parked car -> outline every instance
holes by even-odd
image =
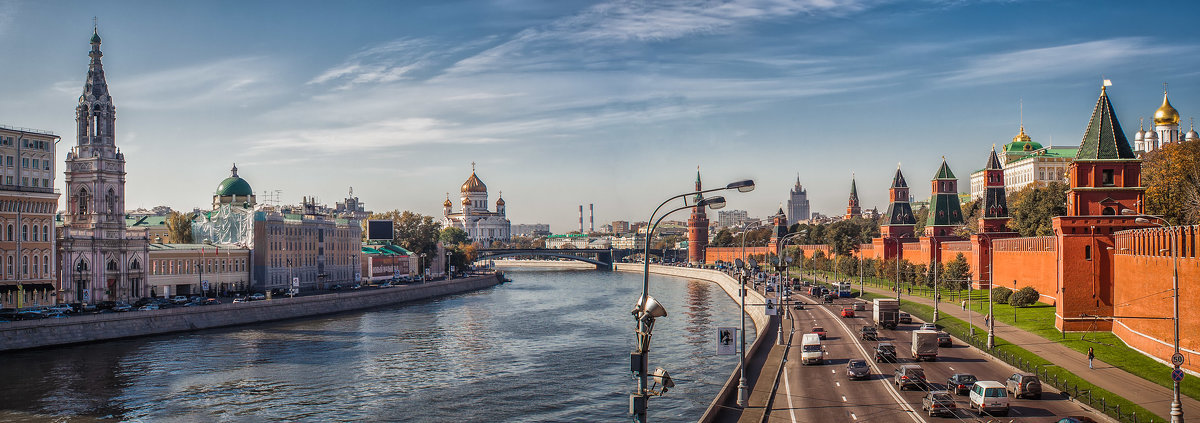
[[[159,305],[155,304],[147,304],[138,308],[139,311],[147,311],[158,310],[160,309]]]
[[[950,335],[943,331],[939,331],[937,334],[938,343],[939,347],[949,347],[953,345],[952,339]]]
[[[15,308],[0,308],[0,320],[10,321],[17,320],[17,316],[18,312]]]
[[[231,302],[234,304],[246,303],[250,301],[249,300],[245,298],[236,298]]]
[[[860,338],[864,340],[877,340],[878,336],[877,329],[873,326],[867,325],[863,325],[860,330]]]
[[[379,288],[386,288],[394,286],[388,281],[386,281],[376,286]]]
[[[962,373],[957,373],[950,376],[947,382],[947,389],[959,395],[966,395],[977,380],[976,376],[972,374]]]
[[[933,323],[924,323],[917,329],[920,330],[927,330],[936,331],[938,330],[935,324]]]
[[[116,301],[102,301],[96,304],[96,310],[109,310],[113,309],[116,305]]]
[[[170,301],[172,304],[181,305],[186,303],[190,301],[188,299],[186,296],[178,295],[171,298]]]
[[[247,299],[253,301],[265,300],[266,298],[265,294],[261,293],[253,293],[248,296]]]
[[[16,313],[15,320],[36,320],[48,318],[47,314],[39,310],[24,310]]]
[[[898,316],[899,323],[910,324],[912,323],[912,319],[911,315],[905,312],[900,312],[899,311]]]
[[[854,311],[865,311],[865,304],[862,302],[854,302],[853,307]]]
[[[221,301],[215,298],[208,298],[201,301],[202,306],[203,305],[217,305],[222,303]]]
[[[923,368],[918,365],[903,365],[895,370],[895,382],[898,389],[903,390],[910,386],[914,386],[919,389],[923,389],[926,385],[925,374]]]
[[[343,286],[340,284],[336,284],[330,287],[331,292],[332,291],[339,291],[343,289]]]
[[[358,290],[362,288],[362,285],[357,283],[350,285],[349,289],[354,290]]]
[[[65,313],[70,313],[74,312],[74,308],[72,306],[65,304],[56,304],[56,305],[48,307],[46,310],[50,312]]]
[[[127,303],[123,302],[116,302],[111,308],[112,311],[119,312],[125,312],[132,311],[133,307]]]
[[[926,411],[930,417],[937,415],[948,414],[953,416],[956,409],[956,405],[953,397],[945,391],[930,391],[922,400],[922,411]]]
[[[870,369],[866,361],[861,359],[853,359],[848,361],[846,369],[846,374],[849,379],[863,379],[869,377],[870,373]]]
[[[63,312],[50,312],[46,314],[46,318],[53,319],[67,318],[69,315]]]
[[[814,326],[811,331],[810,333],[813,333],[817,334],[820,339],[826,339],[827,337],[827,333],[825,329],[823,327],[819,326]]]
[[[986,413],[995,416],[1007,416],[1010,405],[1005,386],[995,381],[977,381],[972,386],[969,396],[968,408],[973,411],[978,410],[979,414]]]
[[[1038,376],[1031,373],[1014,373],[1006,382],[1006,390],[1012,393],[1014,398],[1029,397],[1036,399],[1040,399],[1042,390]]]
[[[851,318],[855,317],[855,314],[853,308],[849,307],[844,307],[841,312],[841,316],[844,318]]]
[[[876,346],[874,355],[876,362],[881,362],[885,361],[892,362],[896,362],[896,349],[894,345],[890,343],[881,343]]]

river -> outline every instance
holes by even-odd
[[[476,292],[382,308],[291,321],[0,354],[0,421],[452,421],[589,422],[628,421],[628,394],[636,386],[629,369],[634,323],[630,312],[641,290],[641,274],[584,270],[523,269],[507,272],[514,282]],[[664,367],[678,383],[665,396],[650,399],[650,418],[657,421],[691,422],[700,416],[735,366],[736,356],[716,356],[715,327],[739,325],[738,308],[719,287],[708,282],[651,275],[651,293],[670,313],[656,324],[650,357],[651,368]],[[753,325],[747,318],[747,344],[753,342]]]

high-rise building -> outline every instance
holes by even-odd
[[[612,229],[612,233],[617,234],[625,234],[631,232],[631,227],[630,222],[626,221],[613,221],[611,224]]]
[[[809,200],[807,198],[807,193],[801,184],[798,175],[795,185],[789,192],[789,198],[787,202],[788,226],[804,221],[808,221],[811,217]]]
[[[76,109],[77,142],[65,159],[64,181],[68,198],[59,245],[63,297],[62,302],[92,303],[109,300],[129,301],[149,295],[145,269],[148,255],[148,243],[144,234],[128,235],[125,217],[125,158],[115,145],[115,107],[108,89],[101,59],[101,39],[95,31],[91,40],[90,63],[84,88]]]
[[[60,138],[51,132],[32,129],[0,126],[0,167],[3,173],[0,177],[0,307],[19,307],[52,304],[56,301],[55,272],[53,240],[54,218],[59,196],[54,190],[54,142]]]
[[[718,210],[718,227],[725,228],[741,225],[751,220],[748,215],[748,212],[744,210]]]

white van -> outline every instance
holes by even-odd
[[[1010,406],[1005,385],[995,381],[977,381],[972,385],[969,395],[969,407],[972,411],[977,410],[979,414],[986,412],[991,415],[996,416],[1007,416]]]
[[[803,334],[801,349],[801,354],[802,364],[823,363],[823,358],[824,352],[819,335],[815,333]]]

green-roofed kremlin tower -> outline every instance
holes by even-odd
[[[1000,162],[995,150],[991,150],[988,162],[984,169],[985,188],[983,197],[982,210],[978,231],[987,233],[1000,232],[1007,232],[1007,224],[1009,216],[1006,198],[1003,167]]]
[[[932,181],[932,194],[930,200],[930,208],[925,228],[925,236],[930,237],[953,237],[955,230],[965,225],[960,205],[957,184],[959,180],[954,176],[943,156],[943,161],[937,173]]]
[[[881,238],[913,238],[916,221],[909,200],[909,188],[898,164],[892,184],[889,189],[890,203],[881,227]]]
[[[1067,170],[1071,187],[1067,201],[1067,216],[1119,215],[1122,209],[1130,209],[1144,214],[1144,187],[1140,186],[1141,160],[1137,159],[1125,136],[1103,86],[1076,156]]]

